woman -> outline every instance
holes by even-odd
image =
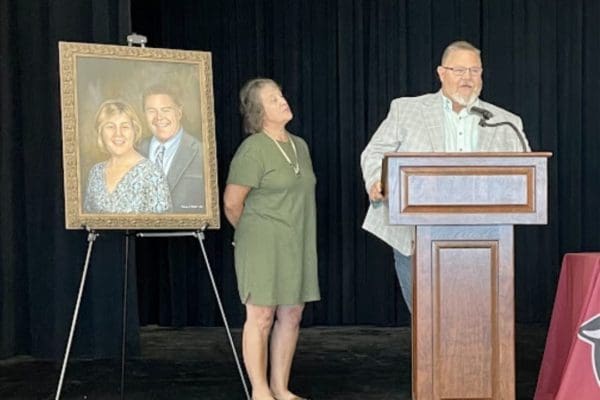
[[[95,129],[97,136],[97,144],[102,151],[109,154],[110,158],[93,166],[88,177],[88,183],[84,203],[84,211],[92,213],[160,213],[172,210],[171,199],[168,184],[161,169],[136,151],[134,145],[140,141],[142,131],[140,119],[130,105],[124,102],[113,100],[108,100],[101,105],[96,115],[95,122]]]
[[[287,388],[303,310],[305,302],[320,300],[317,274],[316,235],[315,178],[307,145],[302,139],[286,131],[285,127],[293,115],[278,85],[270,79],[253,79],[240,90],[241,110],[246,132],[251,134],[240,146],[232,160],[224,196],[224,209],[226,217],[235,229],[235,261],[239,295],[246,308],[246,319],[243,330],[243,348],[244,360],[251,383],[253,400],[302,400]],[[267,383],[267,358],[270,332],[270,379]]]

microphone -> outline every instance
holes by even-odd
[[[506,125],[511,127],[516,134],[518,138],[523,151],[523,152],[527,152],[527,144],[522,132],[518,129],[515,125],[508,121],[503,121],[496,123],[488,123],[487,121],[495,115],[488,110],[478,107],[474,106],[469,109],[469,113],[473,114],[477,114],[480,118],[479,125],[483,127],[497,127],[502,125]]]
[[[485,109],[478,107],[474,106],[469,109],[469,113],[475,114],[479,115],[482,119],[487,121],[489,119],[493,117],[494,115],[493,113]]]

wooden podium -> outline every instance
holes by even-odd
[[[384,189],[388,196],[389,224],[416,225],[416,245],[413,267],[412,364],[413,400],[515,399],[513,224],[547,224],[547,160],[552,153],[388,153],[384,160]]]

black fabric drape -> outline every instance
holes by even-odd
[[[485,1],[313,0],[132,1],[132,29],[149,37],[149,46],[212,51],[219,178],[221,194],[233,153],[243,138],[238,110],[238,90],[247,79],[260,75],[271,77],[280,82],[296,116],[288,128],[309,143],[317,179],[319,273],[323,300],[306,308],[304,324],[363,324],[406,325],[409,318],[395,281],[390,248],[359,229],[368,204],[359,170],[359,153],[386,114],[392,98],[435,91],[439,86],[434,72],[443,49],[449,42],[463,37],[481,48],[485,67],[483,98],[521,114],[533,150],[553,151],[549,172],[549,226],[516,228],[516,313],[519,322],[546,322],[553,300],[561,257],[565,252],[600,250],[598,135],[594,118],[600,115],[598,74],[600,61],[599,36],[600,4],[594,1],[498,0]],[[64,230],[57,50],[57,40],[123,44],[129,29],[129,8],[126,0],[95,0],[88,2],[23,2],[0,0],[0,180],[4,200],[0,203],[0,358],[23,352],[48,358],[62,355],[86,247],[85,232]],[[131,260],[132,308],[136,308],[135,275],[139,290],[140,324],[187,325],[221,325],[197,240],[189,239],[137,239]],[[99,357],[117,354],[120,331],[123,232],[103,232],[95,246],[76,342],[76,354]],[[231,324],[240,326],[244,315],[237,294],[231,245],[232,231],[224,220],[220,230],[206,232],[206,247]],[[135,351],[137,314],[131,310],[131,345]]]
[[[64,351],[86,249],[86,232],[64,230],[64,220],[58,53],[58,40],[118,43],[129,30],[129,2],[114,0],[87,2],[56,1],[50,2],[0,0],[0,139],[2,200],[0,204],[0,337],[1,341],[0,358],[16,354],[31,354],[38,357],[59,358]],[[121,288],[123,266],[122,235],[107,233],[98,238],[92,260],[73,352],[73,356],[118,356],[120,349]],[[135,352],[137,345],[137,317],[136,292],[132,289],[132,305],[130,315],[130,350]]]
[[[517,319],[522,322],[546,321],[552,304],[561,256],[566,252],[600,249],[598,207],[598,141],[593,120],[600,107],[595,99],[599,58],[597,34],[600,11],[596,1],[422,1],[271,1],[169,2],[132,0],[133,29],[148,35],[151,46],[212,51],[220,183],[223,188],[229,161],[242,137],[237,109],[237,92],[246,79],[259,75],[272,77],[281,83],[296,115],[289,128],[306,139],[310,146],[318,179],[318,218],[320,273],[323,300],[309,307],[306,324],[407,324],[408,317],[395,282],[390,249],[359,229],[367,204],[360,176],[359,155],[371,135],[386,114],[392,98],[420,94],[440,88],[434,71],[445,45],[456,39],[467,39],[482,49],[485,69],[483,98],[521,114],[533,149],[554,152],[550,163],[549,226],[516,228],[516,295]],[[230,242],[231,230],[225,223],[223,230],[212,235],[218,249],[215,256],[226,295],[234,298],[229,305],[236,323],[243,315],[235,298]],[[166,322],[169,314],[150,304],[150,297],[140,296],[146,322]],[[188,313],[187,323],[198,324],[207,310],[198,309],[199,314]],[[188,282],[188,291],[196,291],[196,283]],[[139,276],[141,283],[153,278]],[[170,253],[162,252],[166,264]],[[164,286],[165,296],[173,290]]]

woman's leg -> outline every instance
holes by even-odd
[[[289,391],[288,386],[290,373],[293,357],[295,352],[304,305],[296,305],[294,306],[277,306],[276,318],[272,333],[270,346],[271,350],[270,358],[271,364],[270,385],[273,395],[279,400],[285,400],[297,397]]]
[[[252,399],[259,400],[269,400],[273,399],[267,380],[267,360],[269,335],[273,322],[275,307],[261,306],[246,304],[246,320],[244,325],[242,342],[244,363],[252,386]]]

